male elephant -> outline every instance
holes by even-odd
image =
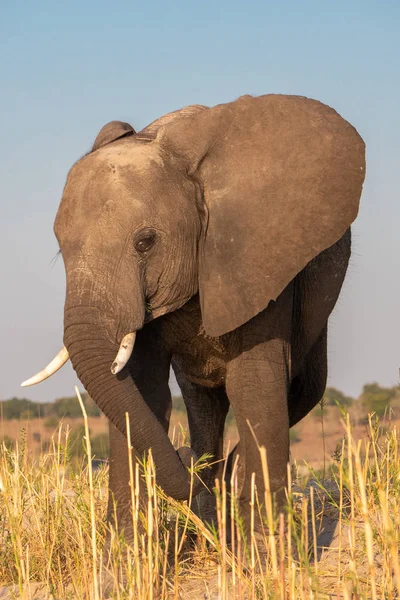
[[[314,100],[296,96],[268,95],[259,97],[244,96],[234,102],[209,108],[193,105],[165,116],[138,133],[127,123],[112,121],[99,132],[92,150],[71,167],[55,222],[55,231],[65,264],[67,284],[64,318],[64,350],[42,373],[25,383],[35,383],[55,371],[68,357],[87,391],[110,420],[111,440],[110,484],[122,522],[128,522],[128,479],[125,412],[129,415],[132,440],[138,456],[152,448],[159,483],[168,495],[180,500],[188,499],[190,487],[188,468],[191,455],[213,454],[215,464],[203,477],[210,488],[219,474],[225,416],[232,405],[241,439],[232,456],[238,456],[242,515],[248,521],[251,473],[255,472],[259,493],[264,487],[256,438],[267,450],[271,488],[276,493],[284,489],[289,455],[289,430],[319,402],[325,389],[327,369],[327,321],[339,295],[350,256],[350,225],[356,217],[365,173],[364,143],[354,128],[329,107]],[[171,364],[187,405],[192,451],[175,451],[167,435],[172,400],[168,383]],[[195,489],[206,502],[208,491]]]

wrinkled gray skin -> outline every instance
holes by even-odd
[[[267,448],[272,491],[281,493],[285,485],[289,452],[289,428],[306,415],[322,397],[326,384],[327,321],[341,290],[350,254],[350,224],[356,218],[365,169],[363,143],[356,131],[331,108],[303,97],[271,95],[257,98],[245,96],[232,103],[211,108],[193,106],[165,116],[138,134],[127,124],[112,122],[102,129],[91,152],[76,163],[70,171],[54,227],[65,264],[67,281],[63,339],[80,381],[111,422],[110,493],[116,499],[119,525],[130,527],[125,412],[129,414],[132,442],[139,457],[151,447],[157,470],[157,480],[166,493],[180,500],[188,498],[190,488],[187,467],[190,455],[178,457],[167,436],[171,406],[168,376],[172,364],[188,410],[192,451],[198,456],[210,452],[216,461],[222,457],[224,422],[230,404],[233,409],[241,438],[230,459],[239,456],[239,489],[243,518],[248,523],[251,473],[255,472],[258,489],[262,494],[263,484],[259,455],[248,420],[259,443]],[[109,370],[124,334],[138,332],[134,352],[126,368],[115,377]],[[209,492],[197,489],[196,508],[205,519],[211,518],[213,503]],[[209,489],[222,471],[219,462],[202,475]]]

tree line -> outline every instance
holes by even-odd
[[[16,419],[21,420],[39,418],[52,419],[73,418],[82,418],[82,413],[76,396],[60,397],[52,402],[42,403],[23,398],[14,397],[0,402],[0,419],[7,420]],[[356,404],[367,414],[374,412],[379,418],[394,404],[400,403],[400,386],[389,388],[383,387],[376,383],[369,383],[364,386],[360,396],[356,399],[333,387],[327,387],[321,405],[326,406],[333,406],[350,407]],[[83,393],[82,397],[88,417],[100,417],[101,411],[87,393]],[[173,398],[173,409],[178,412],[185,412],[184,400],[179,396]]]
[[[23,398],[14,397],[0,402],[0,418],[5,420],[18,419],[27,419],[55,417],[59,419],[64,418],[82,418],[82,412],[76,396],[62,397],[52,402],[42,403]],[[88,394],[82,394],[83,402],[88,416],[93,417],[98,417],[102,414],[100,410]]]

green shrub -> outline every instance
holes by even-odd
[[[362,406],[366,413],[375,413],[378,417],[382,417],[387,409],[389,408],[391,401],[398,393],[398,387],[388,388],[384,388],[375,383],[374,383],[364,385],[360,399]]]
[[[53,405],[55,413],[60,417],[78,418],[82,417],[82,412],[78,400],[76,396],[72,396],[70,397],[63,397],[56,399]],[[88,417],[97,417],[101,415],[101,411],[90,397],[86,393],[82,393],[82,397],[86,412]]]
[[[339,405],[343,407],[351,405],[354,400],[352,397],[344,395],[341,391],[333,387],[327,387],[324,394],[323,401],[324,405],[334,406]]]
[[[59,419],[58,417],[54,415],[51,415],[45,419],[43,425],[44,423],[44,427],[49,428],[55,429],[59,424]]]
[[[296,443],[301,441],[301,438],[299,433],[297,429],[293,427],[289,430],[289,435],[290,443]]]

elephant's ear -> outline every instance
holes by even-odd
[[[329,107],[310,99],[293,96],[268,95],[256,98],[245,96],[230,104],[220,105],[165,128],[159,142],[183,158],[188,172],[200,182],[208,215],[203,241],[199,249],[199,289],[203,322],[208,335],[219,336],[243,324],[265,308],[314,257],[339,239],[356,217],[365,173],[364,143],[354,128]]]
[[[123,122],[119,121],[111,121],[102,128],[97,136],[93,145],[92,151],[95,151],[102,147],[123,137],[125,137],[136,134],[132,126],[128,123]]]

